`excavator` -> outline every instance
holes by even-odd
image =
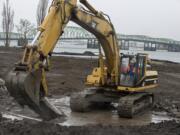
[[[9,92],[17,101],[21,106],[27,106],[32,109],[37,113],[45,120],[50,120],[63,115],[47,100],[48,93],[48,89],[46,77],[46,73],[50,68],[50,59],[57,42],[63,33],[64,29],[70,21],[72,21],[91,33],[97,38],[100,43],[99,56],[99,65],[93,69],[92,74],[87,76],[86,84],[86,89],[79,93],[72,94],[70,101],[70,107],[72,111],[79,112],[84,112],[91,111],[95,105],[108,105],[112,103],[117,103],[117,111],[120,117],[131,118],[153,105],[153,100],[154,98],[152,93],[145,91],[158,86],[158,75],[157,71],[152,71],[148,66],[148,55],[139,53],[135,55],[125,54],[120,54],[119,44],[114,27],[108,15],[102,12],[97,11],[87,0],[80,0],[78,4],[78,0],[53,0],[49,9],[48,13],[43,22],[38,29],[38,32],[33,41],[25,47],[22,59],[20,60],[8,74],[6,78],[6,85]]]

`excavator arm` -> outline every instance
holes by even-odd
[[[73,21],[82,27],[96,36],[96,37],[99,41],[104,51],[106,59],[106,63],[109,76],[112,84],[114,84],[118,85],[119,81],[119,67],[119,51],[117,39],[115,31],[113,26],[110,20],[106,19],[103,15],[103,13],[98,13],[97,11],[90,9],[92,8],[90,5],[89,11],[83,10],[84,9],[75,8],[73,16],[71,20]],[[87,7],[89,7],[89,4],[87,4]],[[87,2],[88,1],[84,2],[87,3]]]
[[[7,76],[6,83],[8,90],[13,97],[17,100],[19,104],[23,105],[27,105],[37,113],[44,119],[51,119],[56,117],[60,114],[48,101],[46,97],[48,94],[48,89],[46,81],[46,77],[45,73],[49,68],[49,58],[51,55],[59,38],[63,33],[64,28],[65,28],[69,21],[75,22],[88,31],[94,34],[100,42],[104,51],[106,58],[106,62],[108,75],[110,79],[112,84],[118,84],[119,80],[119,52],[116,34],[113,26],[110,20],[104,14],[97,11],[85,0],[80,0],[80,2],[86,7],[84,8],[77,6],[77,0],[53,0],[48,13],[43,22],[39,28],[39,31],[36,36],[32,43],[26,46],[24,52],[22,59]]]

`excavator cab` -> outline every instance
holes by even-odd
[[[139,53],[135,55],[125,54],[121,54],[121,58],[120,63],[121,63],[120,68],[120,83],[119,90],[128,90],[132,91],[133,88],[133,91],[141,91],[145,89],[152,88],[157,86],[158,75],[157,71],[153,71],[148,68],[152,66],[148,63],[148,54]]]
[[[147,61],[146,63],[147,59],[147,54],[141,54],[133,55],[125,54],[121,54],[121,60],[120,64],[121,62],[120,68],[121,72],[120,70],[120,85],[127,86],[135,87],[135,86],[139,84],[139,83],[145,75],[146,73]]]
[[[128,90],[133,89],[133,91],[140,91],[144,89],[152,88],[157,86],[158,75],[157,71],[153,71],[148,68],[152,66],[148,63],[148,54],[139,53],[135,55],[125,54],[121,54],[121,58],[120,73],[120,83],[119,90],[124,90],[124,89]]]

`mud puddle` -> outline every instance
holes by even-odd
[[[178,120],[174,118],[169,116],[168,116],[166,112],[157,112],[151,111],[145,112],[145,113],[135,117],[133,119],[119,118],[118,114],[116,110],[95,110],[91,112],[85,113],[79,113],[71,112],[69,105],[70,98],[68,97],[64,97],[60,98],[56,97],[57,98],[51,98],[49,99],[52,104],[53,104],[67,116],[66,120],[62,123],[58,123],[61,125],[66,126],[73,126],[92,125],[96,125],[98,124],[107,125],[122,126],[120,125],[133,126],[137,126],[148,125],[151,123],[159,123],[165,121]],[[25,119],[37,121],[43,121],[37,117],[32,116],[34,115],[28,115],[27,117],[27,113],[24,114],[20,111],[18,111],[22,113],[18,114],[16,110],[12,110],[12,112],[6,112],[2,113],[2,115],[5,119],[6,118],[13,120],[21,120]]]
[[[71,112],[70,107],[69,108],[70,104],[69,104],[70,98],[68,97],[64,97],[62,98],[54,98],[49,100],[57,107],[57,108],[62,110],[67,116],[67,120],[63,123],[61,125],[71,126],[75,126],[93,124],[114,125],[125,125],[129,126],[142,125],[148,125],[151,123],[159,123],[163,121],[167,121],[174,120],[174,118],[169,116],[168,116],[166,112],[155,112],[151,111],[145,112],[145,113],[135,117],[136,118],[131,119],[123,118],[119,118],[118,114],[116,110],[95,110],[91,112],[85,113],[79,113]]]

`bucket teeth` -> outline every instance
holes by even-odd
[[[47,98],[43,97],[40,97],[40,93],[41,77],[41,71],[36,71],[32,73],[28,72],[16,71],[11,71],[7,76],[6,81],[6,85],[9,92],[11,96],[15,98],[15,99],[19,104],[23,106],[26,105],[37,113],[45,120],[50,120],[58,117],[62,115],[53,105],[51,105]]]

